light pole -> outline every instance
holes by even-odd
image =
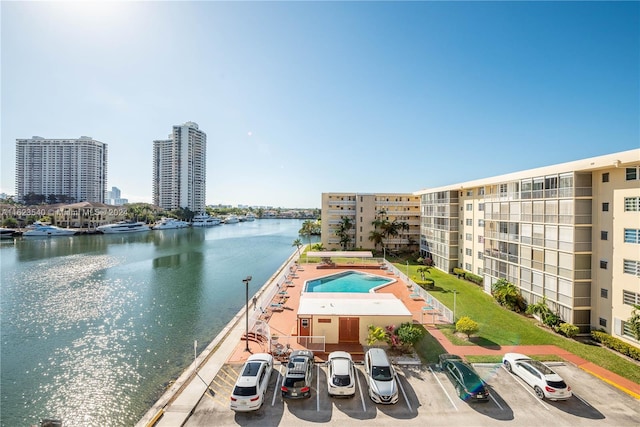
[[[387,247],[383,246],[383,258],[386,262],[386,248]]]
[[[456,298],[457,290],[453,290],[454,296],[453,313],[453,322],[455,325],[455,321],[456,315],[455,317],[456,309]]]
[[[246,352],[250,352],[249,346],[248,327],[248,289],[249,283],[252,279],[252,276],[247,276],[246,278],[242,280],[243,282],[246,286],[246,308],[245,312],[246,322],[246,330],[245,339],[246,345],[245,350]]]
[[[409,261],[407,260],[406,262],[407,266],[407,270],[406,270],[407,272],[406,274],[407,278],[408,281],[409,277]]]

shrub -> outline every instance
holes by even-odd
[[[408,322],[401,324],[395,332],[399,339],[402,344],[407,345],[412,345],[422,338],[424,330],[419,328]]]
[[[640,350],[633,346],[604,332],[600,331],[592,331],[591,335],[593,339],[601,343],[605,346],[619,352],[620,353],[640,361]]]
[[[459,268],[453,268],[453,274],[460,278],[461,276],[464,277],[465,271],[463,269]]]
[[[561,323],[556,329],[557,332],[561,333],[570,338],[572,338],[578,334],[580,329],[576,326],[572,324],[568,323]]]
[[[456,330],[466,334],[468,338],[479,330],[479,326],[477,322],[473,321],[472,319],[467,316],[462,316],[456,324]]]
[[[478,285],[482,285],[483,281],[483,279],[482,277],[469,272],[466,272],[465,275],[465,279],[474,283]]]
[[[526,309],[526,303],[519,290],[515,285],[508,282],[504,279],[500,279],[492,285],[492,294],[497,302],[511,310],[520,313]]]
[[[367,338],[367,345],[374,345],[378,342],[383,342],[387,343],[389,341],[389,337],[386,330],[380,326],[369,325],[368,330],[369,332]]]
[[[423,288],[427,290],[433,289],[435,283],[436,282],[432,279],[427,278],[423,280],[418,280],[414,279],[414,282]]]

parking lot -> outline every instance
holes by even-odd
[[[279,391],[285,367],[275,364],[264,404],[260,410],[249,413],[236,413],[229,409],[229,398],[241,365],[224,365],[211,385],[211,392],[203,397],[188,420],[185,426],[253,425],[268,426],[287,425],[309,425],[323,423],[338,425],[392,425],[483,426],[511,424],[526,425],[594,425],[637,426],[640,419],[640,401],[626,394],[570,364],[554,363],[553,368],[571,386],[574,396],[569,400],[556,402],[538,399],[527,385],[498,365],[473,365],[490,386],[491,398],[487,403],[468,403],[458,398],[454,388],[446,375],[434,366],[405,366],[396,368],[400,387],[400,399],[396,405],[376,405],[369,399],[363,365],[357,365],[356,395],[351,398],[330,398],[327,394],[326,366],[316,364],[311,398],[299,400],[283,399]]]

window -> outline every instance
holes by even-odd
[[[472,234],[470,233],[466,233],[465,235],[465,239],[468,241],[472,241]]]
[[[468,256],[472,256],[472,249],[467,248],[466,250],[465,248],[465,254]]]
[[[507,184],[500,184],[499,187],[499,191],[500,195],[506,195],[507,191]]]
[[[478,210],[480,211],[484,211],[484,203],[480,203],[478,206]]]
[[[478,226],[480,227],[484,227],[484,219],[479,219],[478,222]]]
[[[603,269],[607,269],[607,266],[608,262],[604,260],[600,260],[600,268]]]
[[[627,243],[631,243],[636,244],[640,243],[640,229],[624,229],[624,242]]]
[[[606,231],[601,231],[601,240],[608,240],[608,232]]]
[[[626,179],[627,181],[634,180],[638,180],[640,175],[638,172],[639,167],[628,167],[630,168],[626,168]]]
[[[484,243],[484,237],[482,236],[478,236],[478,243]]]
[[[471,219],[466,219],[466,225],[468,226],[472,226],[473,224],[473,220]]]
[[[304,328],[308,328],[309,326],[309,319],[302,319],[301,324],[302,327]]]
[[[623,303],[627,305],[636,305],[640,304],[640,294],[633,292],[625,290],[623,290]]]
[[[470,271],[472,271],[472,265],[468,263],[465,263],[465,270]]]
[[[482,196],[483,195],[485,194],[485,190],[483,186],[482,188],[479,188],[478,191],[478,195]]]
[[[607,172],[602,174],[602,182],[604,183],[609,182],[609,173]]]
[[[473,207],[474,206],[470,203],[469,203],[467,204],[466,205],[466,211],[472,211]]]
[[[629,197],[624,199],[624,210],[627,211],[640,211],[640,197]]]
[[[478,259],[483,259],[483,253],[482,251],[478,251],[477,255]]]
[[[607,202],[603,202],[602,205],[602,211],[604,212],[608,212],[609,210],[609,203]]]
[[[601,288],[600,293],[601,298],[608,298],[608,290],[604,288]]]
[[[633,332],[631,323],[625,322],[626,321],[621,321],[622,325],[623,335],[634,340],[636,339],[634,332]]]
[[[467,190],[466,194],[467,196],[471,196],[473,195],[473,191],[471,190]]]
[[[599,318],[599,325],[603,327],[606,327],[607,326],[607,322],[606,319],[603,318]]]
[[[629,274],[634,275],[640,277],[640,262],[635,260],[629,260],[625,259],[624,261],[623,259],[623,271],[625,274]]]

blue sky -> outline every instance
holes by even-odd
[[[286,207],[320,207],[322,192],[409,192],[640,147],[640,2],[261,2],[1,2],[1,192],[15,194],[15,140],[36,135],[48,138],[76,138],[85,134],[109,145],[108,187],[117,186],[130,201],[152,201],[152,140],[166,138],[173,125],[195,120],[208,137],[207,203],[266,205]]]

